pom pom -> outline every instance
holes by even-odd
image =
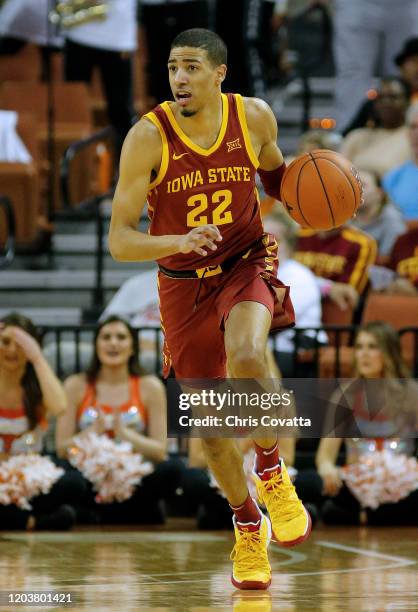
[[[343,467],[341,471],[342,477],[348,487],[364,508],[376,509],[379,505],[387,503],[395,503],[406,497],[413,491],[418,489],[418,464],[415,458],[393,453],[385,449],[361,456],[358,462]]]
[[[31,510],[32,506],[29,502],[30,499],[42,493],[45,494],[49,492],[55,482],[64,474],[64,470],[54,465],[52,461],[47,457],[43,457],[37,454],[26,454],[12,457],[0,463],[0,503],[4,505],[14,504],[24,510]]]
[[[152,472],[154,468],[150,462],[145,462],[140,454],[132,451],[132,445],[128,442],[116,443],[107,436],[90,432],[85,435],[79,435],[74,438],[74,444],[69,453],[69,461],[75,467],[91,482],[97,494],[95,499],[97,503],[123,502],[132,496],[135,486],[141,482],[142,477]]]

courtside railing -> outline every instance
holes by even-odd
[[[10,266],[14,259],[15,255],[15,238],[16,226],[15,217],[12,204],[9,198],[3,195],[0,195],[0,216],[2,215],[6,222],[6,237],[4,246],[0,255],[0,270]]]
[[[318,376],[330,378],[350,377],[353,357],[352,343],[356,329],[356,326],[339,326],[332,325],[314,328],[296,328],[294,336],[294,349],[292,355],[292,368],[287,377],[306,377],[306,363],[310,364],[310,370],[312,377]],[[84,370],[90,361],[92,354],[95,325],[82,325],[80,326],[44,326],[40,328],[45,355],[60,378]],[[145,371],[160,375],[162,363],[162,333],[159,327],[137,328],[140,351],[140,361]],[[405,357],[414,377],[418,379],[418,327],[406,327],[399,331]],[[323,342],[323,331],[332,342],[327,344]],[[306,349],[306,333],[309,332],[310,346]]]

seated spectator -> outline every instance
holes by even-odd
[[[339,150],[342,142],[342,138],[340,134],[324,129],[311,129],[302,134],[299,140],[295,155],[291,156],[286,156],[286,163],[289,164],[298,156],[316,149],[326,149],[335,151]]]
[[[84,495],[84,491],[78,480],[58,469],[49,458],[40,456],[43,446],[43,441],[48,425],[46,418],[65,414],[66,400],[63,388],[42,354],[36,330],[32,322],[22,315],[11,313],[0,321],[0,461],[2,472],[0,483],[0,523],[2,529],[62,530],[72,528],[77,514],[72,504]]]
[[[378,247],[378,253],[380,257],[385,257],[389,256],[394,243],[398,236],[402,234],[406,229],[406,225],[399,210],[389,201],[386,198],[385,194],[380,185],[379,179],[377,175],[371,172],[360,170],[359,171],[363,187],[363,202],[358,211],[356,216],[351,222],[352,225],[362,230],[371,236],[376,240]]]
[[[300,328],[321,327],[321,295],[319,286],[316,278],[309,268],[293,258],[293,253],[297,240],[297,226],[284,211],[276,207],[273,212],[263,220],[264,230],[275,236],[279,244],[279,269],[278,274],[281,281],[290,288],[290,295],[295,312],[297,324]],[[274,342],[274,354],[284,378],[291,377],[293,373],[294,331],[286,330],[276,335]],[[306,331],[303,337],[299,338],[300,346],[304,348],[312,347],[315,342],[316,332]],[[323,332],[318,339],[326,343],[326,336]]]
[[[402,51],[395,56],[394,60],[396,65],[398,65],[402,80],[406,83],[410,92],[410,103],[418,102],[418,36],[407,40]],[[370,127],[378,125],[379,121],[376,115],[374,102],[373,98],[363,102],[356,115],[347,128],[344,129],[343,134],[345,136],[352,130],[363,127]]]
[[[112,315],[123,317],[128,320],[133,327],[154,327],[160,325],[160,321],[159,302],[157,284],[157,268],[139,273],[125,281],[106,307],[101,316],[101,321]]]
[[[166,460],[167,435],[165,390],[160,380],[154,376],[142,376],[138,362],[138,338],[133,329],[121,318],[113,316],[100,323],[96,331],[94,343],[94,354],[90,366],[86,372],[70,376],[64,384],[68,400],[68,410],[57,422],[56,445],[59,456],[70,459],[84,474],[88,474],[88,466],[71,459],[79,455],[77,448],[94,460],[92,448],[97,447],[97,454],[101,454],[100,445],[108,454],[109,460],[117,451],[117,444],[129,442],[131,450],[124,467],[126,483],[120,474],[119,483],[115,482],[113,491],[104,499],[105,482],[95,483],[98,494],[94,499],[91,491],[91,504],[100,522],[107,524],[160,523],[164,522],[164,515],[160,502],[164,496],[170,496],[177,487],[177,465]],[[127,487],[129,478],[132,484],[129,462],[138,466],[138,474],[144,476],[138,485]],[[108,442],[109,438],[117,443],[112,450]],[[147,464],[141,463],[142,458]]]
[[[410,147],[410,159],[401,165],[396,167],[383,176],[383,187],[391,199],[398,207],[406,220],[418,220],[418,112],[418,103],[415,103],[408,109],[406,118]]]
[[[351,427],[341,430],[340,425],[343,421],[331,415],[335,425],[328,428],[327,435],[338,436],[322,438],[318,449],[316,461],[319,474],[322,478],[324,494],[330,498],[324,504],[322,514],[323,521],[328,524],[359,524],[360,520],[373,524],[388,524],[395,525],[418,524],[418,515],[416,511],[418,500],[418,468],[416,460],[409,456],[414,454],[415,441],[411,435],[417,428],[417,415],[418,385],[411,380],[409,371],[402,359],[399,337],[396,331],[385,322],[370,322],[359,329],[355,341],[354,367],[356,379],[343,390],[338,390],[331,401],[332,411],[343,406],[352,413],[353,438],[340,437]],[[336,463],[342,443],[345,445],[346,455],[345,467],[341,469]],[[396,478],[391,473],[385,466],[392,465]],[[390,379],[390,385],[382,383],[382,379]],[[406,430],[409,436],[402,437]]]
[[[401,163],[408,160],[410,156],[407,129],[405,125],[405,115],[409,97],[409,93],[405,84],[397,78],[390,77],[381,80],[374,103],[375,111],[379,121],[378,126],[360,128],[352,131],[345,138],[342,144],[341,153],[353,162],[355,166],[374,173],[382,178],[384,174]]]
[[[389,261],[389,267],[397,273],[398,277],[386,288],[386,292],[389,293],[408,295],[418,295],[418,228],[410,230],[398,238],[393,248]]]
[[[356,306],[359,296],[363,294],[368,284],[368,268],[376,261],[377,247],[375,240],[359,229],[349,226],[344,226],[325,232],[315,232],[311,230],[300,230],[296,252],[294,256],[296,260],[310,268],[313,273],[318,277],[322,296],[330,298],[343,309]]]
[[[403,49],[395,58],[395,62],[399,67],[402,78],[409,86],[411,93],[411,102],[413,103],[418,101],[418,37],[413,37],[406,41]]]

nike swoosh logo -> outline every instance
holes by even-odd
[[[178,160],[184,156],[187,155],[191,154],[187,152],[183,153],[179,155],[177,155],[174,153],[172,157],[172,158],[174,161]]]

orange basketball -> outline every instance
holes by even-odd
[[[342,225],[354,216],[360,204],[362,196],[362,186],[357,170],[352,166],[351,162],[338,153],[330,150],[317,149],[296,158],[287,168],[284,175],[281,188],[282,201],[291,217],[304,228],[319,230],[328,230]]]

